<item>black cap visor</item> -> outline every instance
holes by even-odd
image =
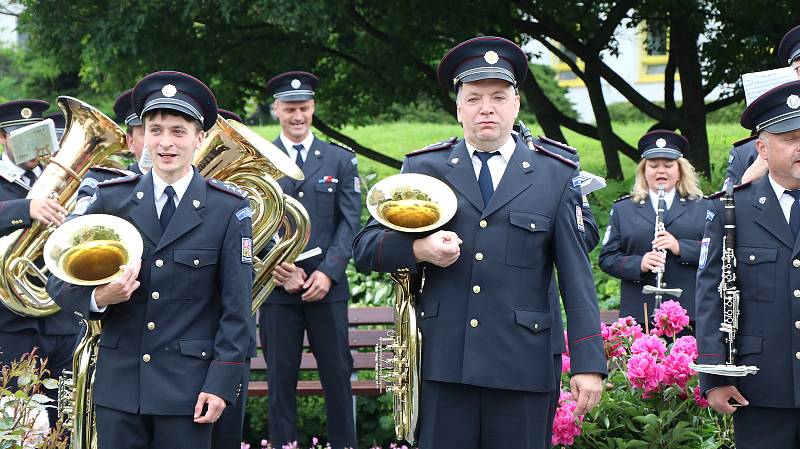
[[[758,126],[758,131],[766,131],[772,134],[778,134],[792,131],[800,129],[800,111],[790,114],[773,123],[766,122]]]

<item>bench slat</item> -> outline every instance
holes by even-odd
[[[352,383],[352,391],[354,395],[374,396],[378,396],[386,391],[380,391],[372,380],[354,380]],[[301,396],[318,395],[323,395],[323,390],[320,381],[298,381],[297,394]],[[249,386],[248,395],[252,397],[262,397],[267,396],[268,388],[266,381],[250,381]]]
[[[375,363],[375,352],[353,352],[354,370],[374,369]],[[317,363],[313,353],[303,353],[301,359],[300,370],[317,370]],[[251,371],[266,371],[266,363],[263,357],[258,356],[251,359],[250,365]]]

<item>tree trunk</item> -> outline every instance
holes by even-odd
[[[561,114],[547,97],[535,78],[533,73],[529,68],[527,79],[521,87],[531,108],[536,116],[538,122],[546,136],[552,139],[567,143],[561,130],[558,118]]]
[[[590,99],[595,118],[597,130],[604,156],[606,167],[606,177],[612,179],[623,180],[623,174],[618,151],[613,143],[615,137],[612,127],[610,115],[604,99],[601,80],[598,74],[592,68],[587,66],[585,72],[584,83],[587,89]]]

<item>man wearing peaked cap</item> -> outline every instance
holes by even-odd
[[[755,144],[760,157],[767,162],[768,174],[735,190],[735,281],[740,290],[739,326],[736,338],[736,365],[758,366],[757,374],[743,377],[725,377],[700,373],[700,383],[711,407],[720,412],[733,415],[737,448],[746,449],[772,447],[800,449],[800,305],[800,277],[797,272],[800,266],[800,81],[793,81],[771,89],[749,105],[740,118],[742,126],[757,133]],[[718,330],[723,317],[723,305],[717,290],[722,274],[722,240],[727,221],[720,193],[711,195],[696,285],[698,364],[723,364],[728,347]]]
[[[741,140],[735,143],[729,157],[726,178],[731,180],[735,184],[745,183],[756,179],[764,175],[766,171],[766,164],[764,160],[759,158],[755,146],[755,140],[753,136],[749,138]],[[796,26],[784,35],[777,49],[777,56],[780,64],[792,67],[798,79],[800,79],[800,26]]]
[[[578,415],[592,408],[600,399],[606,366],[599,326],[600,318],[586,245],[578,165],[534,142],[532,150],[523,139],[510,133],[521,104],[516,89],[527,73],[527,59],[519,47],[504,38],[487,36],[468,40],[447,53],[439,64],[439,80],[446,89],[455,91],[458,118],[465,138],[411,153],[405,157],[402,172],[427,174],[447,183],[457,196],[459,208],[444,230],[422,235],[393,231],[371,219],[354,240],[354,260],[359,268],[391,273],[407,269],[412,275],[424,275],[424,287],[417,297],[417,317],[422,333],[422,377],[418,444],[421,449],[466,447],[477,448],[516,447],[541,449],[552,445],[547,439],[553,394],[559,389],[560,374],[559,339],[552,338],[555,317],[548,292],[552,272],[557,268],[560,289],[567,313],[572,376],[571,389],[578,402]]]
[[[350,292],[345,271],[352,254],[352,241],[360,222],[361,198],[356,156],[348,149],[320,140],[311,131],[318,78],[309,72],[293,71],[274,76],[266,85],[273,98],[272,110],[282,129],[273,143],[289,155],[303,171],[304,180],[293,180],[286,177],[277,180],[284,192],[299,201],[308,212],[312,225],[308,249],[319,247],[323,253],[296,264],[281,264],[274,272],[277,287],[268,298],[259,314],[260,336],[268,371],[270,441],[277,446],[297,441],[296,414],[296,390],[305,330],[318,364],[325,397],[328,443],[335,449],[356,446],[352,396],[350,379],[353,363],[348,344],[348,304]]]
[[[244,123],[243,119],[237,114],[228,110],[220,108],[218,110],[218,115],[222,117],[227,120],[232,120],[236,121],[240,123]]]
[[[141,262],[126,267],[120,280],[96,287],[75,286],[50,279],[47,291],[66,311],[102,321],[103,330],[95,375],[94,391],[99,449],[129,449],[173,447],[210,448],[212,427],[226,407],[236,403],[242,392],[243,367],[251,329],[252,263],[251,211],[248,200],[235,190],[218,181],[204,179],[191,164],[193,155],[217,117],[217,103],[211,91],[197,78],[178,72],[157,72],[144,77],[132,91],[134,111],[143,120],[145,148],[154,163],[151,171],[144,175],[135,174],[99,184],[93,197],[76,212],[80,214],[107,213],[130,220],[142,236],[144,248]]]
[[[113,109],[118,123],[124,123],[126,126],[126,140],[128,148],[133,152],[137,161],[129,165],[128,170],[138,174],[142,174],[150,168],[151,163],[148,156],[143,156],[144,138],[144,131],[141,119],[134,110],[132,100],[132,89],[129,89],[118,96],[113,106]]]
[[[7,137],[13,130],[42,120],[42,113],[50,107],[48,102],[37,100],[20,100],[0,104],[0,142],[4,147],[0,165],[0,235],[7,235],[17,230],[29,228],[37,221],[46,226],[51,224],[57,226],[63,222],[66,211],[55,199],[26,199],[29,190],[44,170],[37,161],[15,161]],[[72,315],[61,310],[50,316],[38,318],[21,316],[0,305],[0,365],[10,365],[13,360],[19,360],[23,354],[31,352],[34,347],[38,348],[37,354],[41,359],[48,358],[47,368],[52,378],[58,378],[64,369],[70,369],[78,324]],[[46,390],[46,394],[55,400],[57,395],[56,390]],[[50,421],[54,425],[57,418],[57,413],[50,413]]]

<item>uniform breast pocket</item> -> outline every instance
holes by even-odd
[[[512,210],[509,217],[510,225],[507,239],[506,258],[507,265],[529,268],[535,268],[541,265],[543,260],[543,250],[547,242],[548,234],[551,224],[551,217],[540,213],[525,211],[516,211]]]
[[[321,216],[329,216],[333,215],[335,195],[336,197],[337,184],[333,183],[322,183],[315,185],[317,213]]]
[[[174,250],[175,273],[172,282],[172,298],[180,300],[194,300],[210,298],[215,287],[217,275],[216,268],[218,253],[217,249],[194,249],[192,250]]]
[[[736,250],[737,268],[737,283],[741,289],[741,300],[746,301],[774,301],[775,297],[776,270],[777,248],[739,246]]]

